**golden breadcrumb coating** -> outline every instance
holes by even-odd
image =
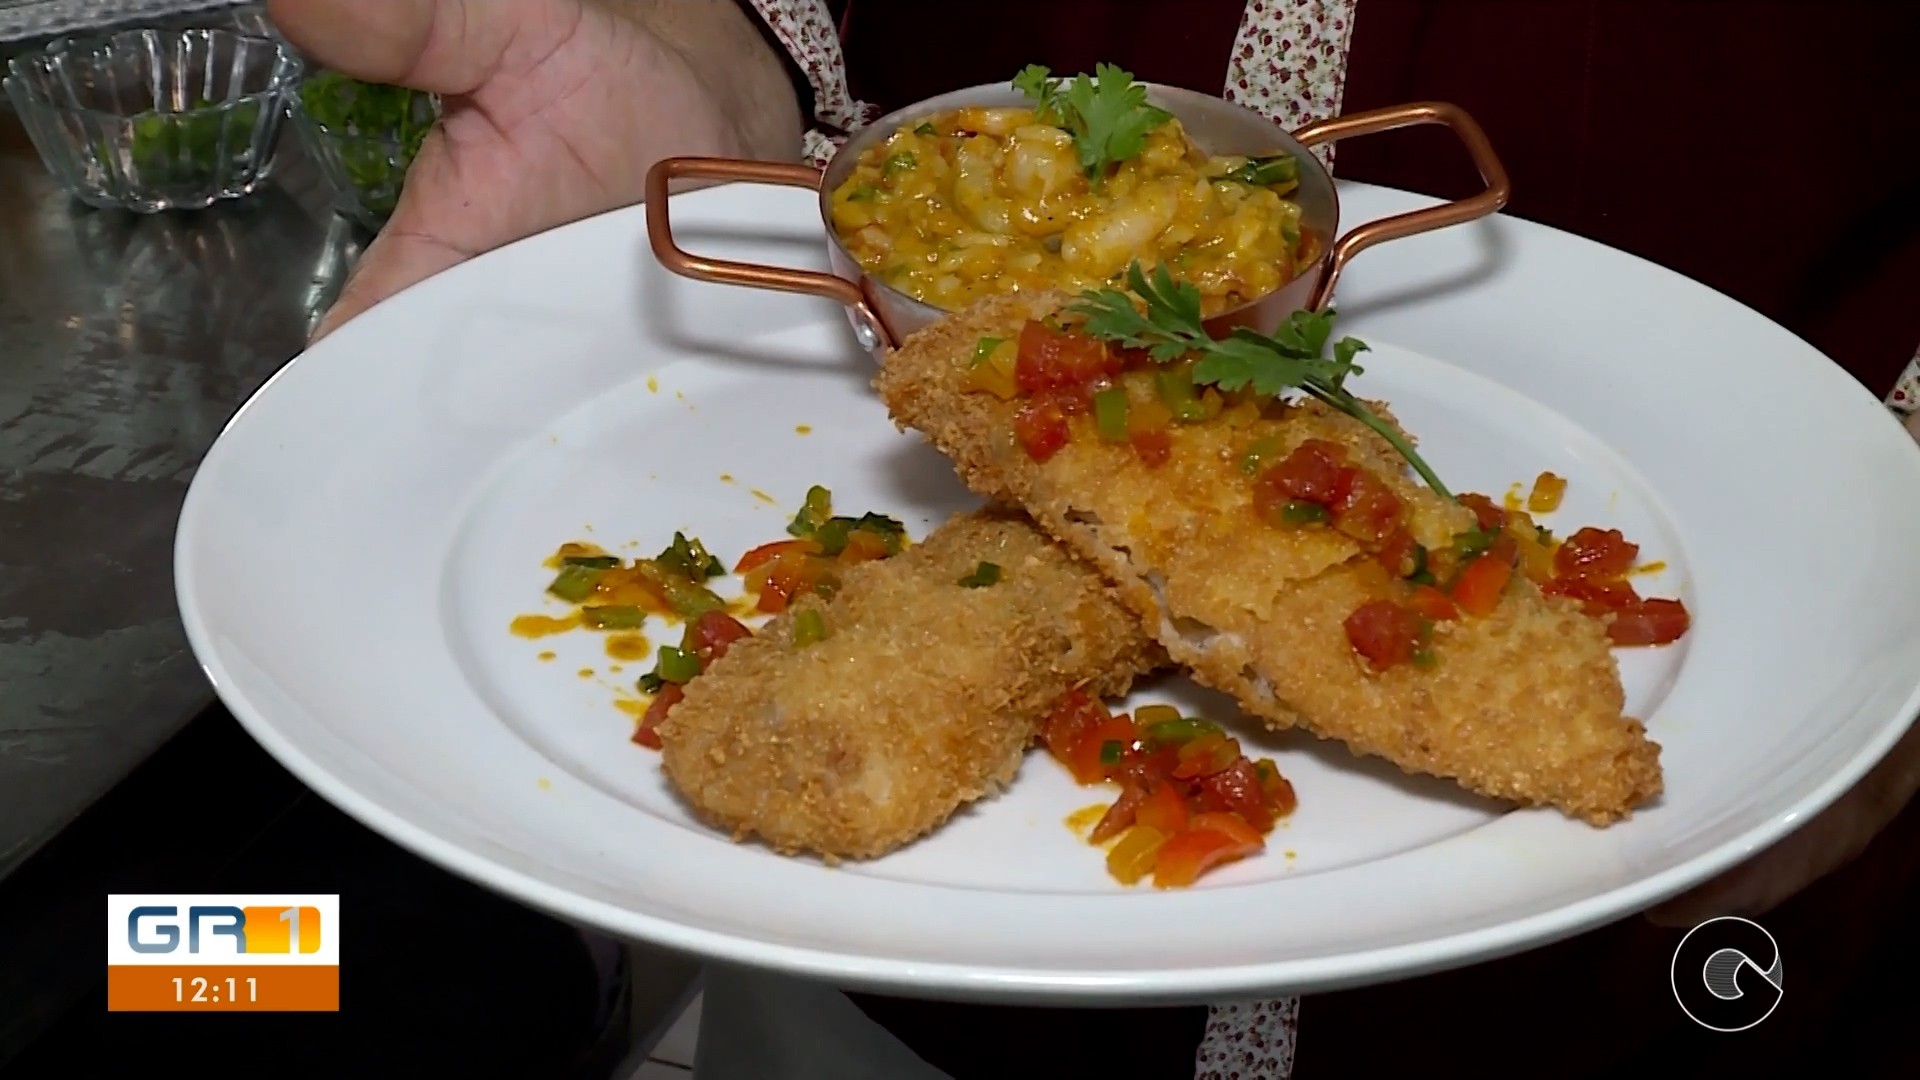
[[[1405,463],[1382,438],[1354,419],[1316,403],[1174,427],[1170,460],[1151,469],[1127,446],[1101,442],[1084,415],[1071,418],[1075,437],[1045,463],[1033,461],[1011,433],[1017,403],[965,390],[968,365],[980,337],[1014,338],[1028,319],[1054,315],[1070,298],[1052,291],[988,299],[913,336],[885,362],[876,384],[898,423],[918,429],[951,458],[973,491],[1022,506],[1042,528],[1099,568],[1175,661],[1276,728],[1298,726],[1414,772],[1450,777],[1474,792],[1527,805],[1549,805],[1599,826],[1617,820],[1661,791],[1659,751],[1638,721],[1623,716],[1624,693],[1603,626],[1566,601],[1548,599],[1517,574],[1492,616],[1441,623],[1435,630],[1433,670],[1407,665],[1376,673],[1352,650],[1344,630],[1345,617],[1366,600],[1370,561],[1355,542],[1333,529],[1275,529],[1253,510],[1254,485],[1237,464],[1256,438],[1278,441],[1277,459],[1310,437],[1337,442],[1402,501],[1414,539],[1435,550],[1475,523],[1471,512],[1410,479]]]
[[[1166,659],[1097,573],[1062,550],[1016,511],[991,509],[960,515],[896,557],[851,568],[833,599],[805,598],[794,610],[820,611],[829,636],[804,648],[793,645],[792,612],[776,617],[694,679],[660,728],[665,774],[703,819],[742,838],[755,834],[783,853],[810,852],[832,858],[871,858],[898,849],[939,826],[963,805],[994,793],[1013,777],[1052,704],[1073,687],[1114,696]],[[1001,568],[998,584],[971,588],[958,584],[984,561]]]

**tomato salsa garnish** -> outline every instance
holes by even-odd
[[[1298,805],[1293,789],[1270,759],[1248,760],[1237,740],[1206,720],[1183,716],[1169,705],[1145,705],[1132,715],[1113,713],[1086,692],[1075,689],[1057,702],[1042,727],[1041,741],[1082,785],[1117,784],[1120,793],[1088,836],[1095,845],[1108,843],[1107,866],[1111,876],[1130,886],[1150,876],[1157,888],[1190,886],[1211,868],[1264,851],[1266,835]]]

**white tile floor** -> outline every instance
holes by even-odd
[[[628,1080],[690,1080],[700,1021],[701,1001],[697,995],[654,1050],[650,1059]]]

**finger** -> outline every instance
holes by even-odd
[[[318,340],[342,324],[404,289],[470,258],[468,253],[433,235],[401,230],[389,223],[368,247],[333,305],[322,319],[310,339],[310,343]]]
[[[364,81],[396,84],[435,93],[458,94],[473,92],[497,66],[527,19],[549,15],[551,4],[498,0],[268,0],[268,15],[287,40],[323,65]]]

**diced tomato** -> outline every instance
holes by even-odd
[[[1013,421],[1015,435],[1031,458],[1043,463],[1064,447],[1070,436],[1066,413],[1059,401],[1051,396],[1026,402],[1016,411]]]
[[[1154,874],[1154,885],[1159,888],[1185,887],[1195,883],[1208,869],[1260,852],[1264,845],[1236,840],[1226,833],[1213,829],[1182,832],[1162,845],[1157,855]]]
[[[1408,606],[1426,619],[1436,622],[1451,620],[1459,617],[1459,610],[1451,598],[1434,586],[1428,585],[1419,585],[1413,590],[1407,601]]]
[[[1154,828],[1167,835],[1171,835],[1184,831],[1189,817],[1189,808],[1176,785],[1170,782],[1159,784],[1151,788],[1136,810],[1135,823]]]
[[[1475,493],[1466,493],[1458,496],[1458,502],[1475,513],[1479,529],[1492,531],[1503,529],[1506,522],[1506,511],[1487,496]]]
[[[1335,528],[1364,543],[1378,543],[1392,534],[1401,524],[1401,502],[1382,480],[1361,469],[1349,468],[1342,471],[1339,483],[1340,493],[1330,508],[1334,514]]]
[[[1306,440],[1287,457],[1262,472],[1259,482],[1262,486],[1273,488],[1282,497],[1277,501],[1300,500],[1332,508],[1340,494],[1340,486],[1345,465],[1345,451],[1336,444],[1322,440]]]
[[[1056,330],[1038,321],[1028,321],[1019,335],[1015,374],[1017,385],[1026,394],[1039,394],[1056,390],[1083,390],[1095,380],[1118,375],[1124,360],[1111,352],[1103,341],[1084,334]]]
[[[1276,810],[1257,767],[1242,756],[1228,768],[1196,781],[1193,803],[1203,816],[1209,813],[1222,812],[1237,814],[1261,833],[1271,829],[1277,818]]]
[[[1218,831],[1239,843],[1264,846],[1264,841],[1260,832],[1238,814],[1231,812],[1208,812],[1194,815],[1189,822],[1189,831]]]
[[[1615,645],[1630,646],[1664,645],[1679,639],[1690,628],[1690,616],[1681,601],[1669,599],[1648,599],[1617,611],[1607,630],[1610,639]]]
[[[1069,759],[1066,763],[1078,783],[1085,784],[1099,783],[1107,779],[1121,765],[1120,756],[1130,749],[1138,735],[1131,720],[1124,715],[1105,719],[1084,730],[1069,754]],[[1108,743],[1115,744],[1120,748],[1113,761],[1102,761]]]
[[[1451,597],[1460,609],[1470,615],[1483,616],[1491,614],[1498,606],[1501,596],[1513,574],[1513,564],[1495,551],[1490,550],[1462,566],[1451,587]]]
[[[1169,744],[1156,746],[1134,754],[1125,761],[1117,778],[1124,782],[1137,785],[1145,789],[1170,779],[1179,763],[1178,745]]]
[[[1118,835],[1134,824],[1137,810],[1146,798],[1146,789],[1140,785],[1129,783],[1124,787],[1120,795],[1089,834],[1089,841],[1098,844]]]
[[[1583,527],[1568,538],[1555,554],[1554,561],[1556,577],[1604,579],[1619,578],[1632,569],[1639,552],[1639,546],[1628,541],[1618,529],[1601,530],[1591,527]]]
[[[695,654],[700,661],[703,671],[714,661],[724,656],[733,642],[752,636],[752,631],[737,620],[722,611],[709,611],[687,626],[683,639],[682,648]]]
[[[1141,462],[1149,468],[1154,468],[1164,464],[1170,459],[1172,442],[1171,431],[1164,429],[1129,434],[1129,442]]]
[[[1414,572],[1417,543],[1404,528],[1396,528],[1381,541],[1376,556],[1380,564],[1387,569],[1391,577],[1398,579],[1403,578]]]
[[[1578,601],[1586,615],[1595,617],[1635,607],[1642,601],[1631,584],[1624,580],[1603,580],[1577,578],[1557,578],[1543,586],[1542,591],[1549,596],[1561,596]]]
[[[657,730],[672,708],[684,698],[684,689],[681,684],[666,682],[654,696],[636,728],[631,741],[644,747],[657,750],[662,749],[663,745]]]
[[[839,556],[841,563],[854,564],[883,559],[888,556],[888,546],[885,538],[867,529],[853,529],[849,532],[847,542]]]
[[[812,554],[821,551],[820,545],[812,540],[802,539],[792,539],[763,544],[744,553],[734,567],[734,574],[744,574],[772,561],[779,556],[788,553]]]
[[[1360,606],[1347,617],[1344,625],[1350,645],[1377,670],[1384,670],[1412,660],[1420,645],[1423,629],[1419,615],[1409,608],[1390,600],[1374,600]]]
[[[1072,754],[1087,731],[1110,719],[1111,715],[1102,703],[1078,688],[1062,696],[1055,704],[1041,728],[1041,737],[1051,754],[1064,765],[1071,766]]]

